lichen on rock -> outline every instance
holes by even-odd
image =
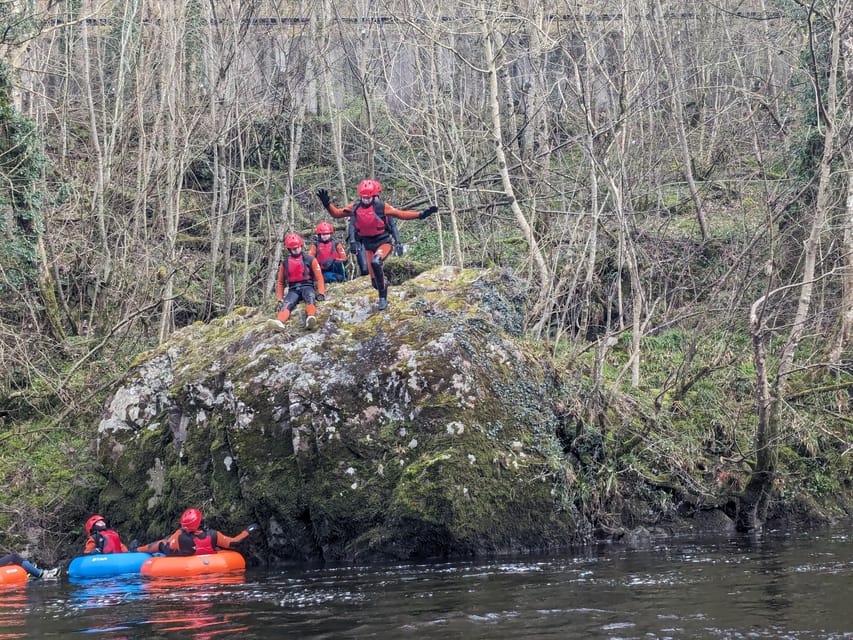
[[[100,499],[114,522],[142,535],[160,535],[174,528],[177,516],[187,505],[201,508],[211,524],[228,532],[258,520],[265,534],[264,560],[406,558],[565,546],[576,541],[578,522],[554,500],[552,464],[539,440],[553,433],[556,420],[551,408],[552,378],[543,357],[521,339],[523,294],[510,272],[461,270],[447,267],[431,270],[392,289],[387,311],[373,311],[374,294],[366,278],[330,286],[326,301],[319,306],[320,327],[314,332],[303,330],[298,309],[284,332],[270,332],[263,310],[244,309],[206,325],[198,323],[175,333],[166,345],[142,357],[110,401],[99,428],[100,451],[110,482]]]

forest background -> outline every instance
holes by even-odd
[[[620,476],[638,447],[656,451],[662,476],[708,483],[695,491],[726,492],[740,529],[752,529],[774,515],[774,504],[832,517],[849,513],[851,486],[851,332],[853,328],[853,110],[853,7],[848,0],[591,1],[499,2],[276,0],[0,0],[0,229],[0,467],[7,495],[0,508],[0,543],[12,549],[29,544],[48,557],[82,532],[67,523],[91,509],[103,480],[95,466],[96,424],[104,400],[138,353],[166,340],[176,328],[221,316],[243,305],[269,307],[284,232],[310,234],[323,215],[313,192],[325,186],[338,204],[351,201],[358,180],[375,176],[393,205],[411,209],[437,202],[442,212],[427,224],[401,225],[407,260],[423,268],[439,264],[510,267],[531,294],[526,333],[553,356],[565,380],[582,391],[583,403],[561,408],[575,426],[573,450],[588,470],[577,499],[606,528],[620,494]],[[660,491],[659,510],[675,509],[670,492]],[[718,462],[697,470],[698,458]]]

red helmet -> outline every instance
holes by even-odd
[[[377,181],[371,179],[367,179],[360,182],[357,189],[359,197],[370,197],[377,196],[382,190],[381,184]]]
[[[321,234],[333,234],[333,227],[327,221],[322,221],[317,225],[316,230],[316,234],[320,235]]]
[[[103,516],[96,514],[87,519],[85,524],[85,528],[87,535],[91,535],[92,529],[96,522],[101,521],[101,520],[105,521],[105,518]]]
[[[180,525],[184,530],[191,531],[195,531],[199,529],[201,525],[203,517],[201,512],[195,508],[190,508],[183,513],[180,519]]]
[[[294,249],[303,246],[303,240],[301,236],[295,233],[291,233],[286,236],[284,240],[284,244],[287,249]]]

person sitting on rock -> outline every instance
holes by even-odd
[[[42,569],[24,558],[19,554],[13,552],[0,557],[0,567],[11,565],[16,565],[21,566],[32,578],[53,579],[60,577],[61,570],[59,567],[48,569]]]
[[[181,516],[179,529],[166,538],[137,547],[136,551],[151,553],[160,553],[171,556],[183,556],[213,554],[222,549],[234,549],[236,545],[243,541],[252,533],[259,529],[258,524],[251,524],[236,536],[230,537],[216,530],[203,528],[203,517],[201,511],[195,508],[188,508]]]
[[[327,190],[321,189],[317,191],[317,196],[333,218],[353,217],[354,221],[356,240],[364,245],[372,285],[379,293],[378,310],[384,310],[387,306],[388,283],[383,270],[384,260],[390,255],[392,248],[392,237],[390,233],[387,218],[392,217],[404,220],[424,219],[435,213],[439,209],[433,205],[420,212],[411,210],[399,210],[377,198],[382,188],[378,181],[366,178],[358,186],[359,199],[342,209],[332,204]]]
[[[282,329],[300,300],[305,301],[306,317],[305,326],[309,329],[315,328],[317,323],[315,301],[325,301],[325,283],[319,263],[316,258],[303,252],[303,239],[299,234],[291,233],[285,237],[284,243],[287,255],[283,257],[278,270],[276,288],[276,297],[278,301],[277,316],[278,328]],[[287,292],[285,296],[285,286],[287,286]]]
[[[120,553],[128,551],[128,547],[121,542],[119,534],[115,531],[107,526],[105,519],[102,515],[97,514],[92,516],[85,522],[85,527],[87,538],[84,548],[84,555],[92,554],[113,553]]]
[[[316,257],[320,265],[325,282],[342,282],[346,280],[344,267],[347,257],[342,244],[334,241],[332,235],[334,231],[332,225],[325,221],[321,221],[316,228],[316,238],[308,250],[309,255]]]

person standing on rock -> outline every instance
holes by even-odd
[[[363,244],[366,252],[367,264],[372,285],[379,293],[378,310],[384,310],[387,306],[388,283],[383,270],[383,262],[392,252],[392,239],[388,218],[392,217],[404,220],[424,219],[435,213],[439,209],[433,205],[420,212],[411,210],[399,210],[377,198],[382,188],[378,181],[366,178],[358,186],[358,200],[342,208],[332,204],[327,189],[317,190],[317,195],[324,207],[333,218],[353,217],[357,242]]]
[[[271,322],[277,323],[279,329],[283,329],[293,310],[301,300],[305,302],[306,317],[305,326],[309,329],[315,328],[317,323],[315,301],[325,301],[325,283],[320,265],[316,258],[303,252],[303,239],[299,234],[291,233],[285,237],[284,243],[287,255],[283,257],[278,270],[276,288],[276,299],[278,300],[277,319]],[[285,286],[288,290],[285,296]]]

